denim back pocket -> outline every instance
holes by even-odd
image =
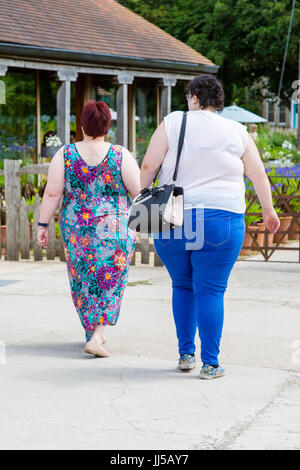
[[[204,219],[204,239],[207,244],[214,246],[218,246],[224,244],[228,241],[230,237],[231,225],[231,219],[230,215],[225,217],[221,217],[215,218],[213,217]]]

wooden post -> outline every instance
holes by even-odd
[[[132,73],[128,72],[121,72],[118,76],[119,87],[117,91],[117,130],[116,134],[117,138],[117,143],[124,146],[124,147],[128,147],[128,85],[132,85],[134,77]]]
[[[70,143],[70,121],[71,81],[76,81],[77,77],[77,72],[63,70],[57,71],[58,78],[60,82],[58,87],[57,96],[57,134],[61,140],[63,145]]]
[[[19,260],[19,251],[18,247],[19,231],[20,200],[20,178],[19,174],[20,168],[20,160],[4,160],[5,195],[6,205],[6,247],[5,260]]]
[[[164,266],[163,262],[162,262],[157,253],[155,247],[154,241],[152,240],[153,245],[152,245],[154,253],[154,266],[156,267],[160,267]]]
[[[36,163],[41,163],[41,112],[40,91],[40,73],[38,69],[36,72],[36,133],[37,137],[36,144]]]
[[[162,88],[161,86],[161,119],[162,119],[171,112],[171,87],[169,86],[165,87],[164,85]]]
[[[136,91],[135,84],[131,84],[133,85],[129,85],[128,92],[128,122],[129,130],[128,128],[129,142],[129,149],[132,154],[136,157]]]
[[[141,263],[144,264],[149,264],[150,256],[150,247],[149,238],[142,238],[142,236],[140,241],[141,251]]]
[[[49,260],[53,260],[55,259],[56,249],[56,234],[54,217],[52,217],[49,224],[49,239],[47,253],[47,259]]]
[[[163,82],[157,86],[157,124],[159,125],[163,118],[171,112],[171,105],[172,87],[176,85],[176,78],[171,77],[169,78],[163,78]]]
[[[155,249],[155,246],[154,249],[154,265],[155,267],[159,267],[164,266],[164,265],[158,255]]]
[[[64,261],[65,263],[66,259],[65,256],[64,245],[63,240],[61,235],[60,233],[59,246],[59,251],[60,261]]]
[[[139,86],[137,90],[137,103],[138,107],[139,125],[139,129],[140,137],[144,140],[146,140],[147,136],[147,93],[146,89]]]
[[[79,74],[78,78],[76,82],[76,140],[78,141],[82,140],[83,136],[80,123],[80,118],[83,107],[88,101],[92,99],[92,82],[90,74]]]
[[[134,251],[131,261],[130,265],[132,266],[136,264],[136,251]]]
[[[57,94],[57,134],[60,138],[63,145],[70,143],[70,81],[65,81],[60,83]]]
[[[161,123],[162,119],[161,114],[161,87],[162,86],[158,85],[156,87],[156,112],[157,126]]]
[[[39,70],[36,70],[36,156],[35,163],[40,164],[41,162],[41,112],[40,91],[40,74]],[[34,178],[35,184],[40,185],[42,179],[40,174],[36,175],[34,175]]]
[[[117,130],[116,135],[117,139],[117,143],[126,147],[128,146],[128,86],[126,83],[120,85],[117,91]]]
[[[33,243],[34,261],[41,261],[43,258],[42,247],[38,244],[37,240],[37,236],[38,224],[40,213],[40,207],[41,203],[40,201],[40,197],[37,192],[34,199],[33,212],[34,210],[33,219],[33,225],[32,229]]]
[[[30,231],[29,226],[28,213],[26,201],[24,197],[23,196],[21,201],[20,216],[20,245],[21,259],[30,259]]]

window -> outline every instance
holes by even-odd
[[[275,119],[275,102],[271,100],[267,100],[266,105],[266,116],[267,120],[271,123],[274,123]]]
[[[280,103],[279,110],[279,124],[284,124],[285,126],[286,122],[286,108],[284,104],[282,103]]]

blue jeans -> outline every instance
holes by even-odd
[[[179,347],[179,354],[195,354],[195,336],[198,328],[201,344],[201,357],[203,364],[218,365],[218,358],[224,319],[224,296],[231,271],[239,255],[243,243],[245,232],[245,226],[244,213],[240,214],[224,210],[204,208],[185,210],[184,223],[182,227],[171,230],[166,234],[154,234],[154,243],[158,254],[169,273],[172,280],[173,295],[172,300],[173,312],[176,328]],[[191,234],[196,231],[196,224],[198,224],[198,240],[195,244],[196,237]]]

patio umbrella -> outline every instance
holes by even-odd
[[[242,108],[234,104],[234,105],[226,107],[221,111],[217,112],[220,116],[234,120],[238,122],[249,123],[253,123],[266,122],[268,121],[264,118]]]

